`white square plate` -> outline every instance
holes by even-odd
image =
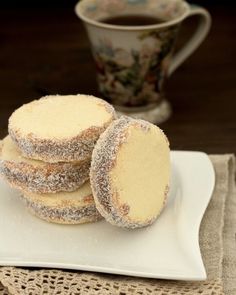
[[[214,186],[214,172],[211,162],[206,154],[197,152],[171,152],[172,169],[171,190],[166,207],[161,215],[153,225],[149,227],[135,230],[127,230],[115,227],[103,221],[91,224],[77,225],[60,225],[48,223],[30,215],[17,196],[18,193],[10,188],[4,182],[0,181],[0,265],[60,268],[84,270],[144,277],[186,280],[206,280],[206,274],[201,257],[198,238],[200,223],[211,196]]]

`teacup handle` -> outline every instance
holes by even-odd
[[[194,34],[190,39],[184,46],[184,47],[173,56],[168,73],[169,76],[190,56],[199,46],[203,41],[207,35],[210,29],[211,25],[211,17],[208,11],[205,9],[201,7],[195,5],[191,5],[190,7],[190,11],[187,17],[198,15],[200,16],[200,21],[196,30]]]

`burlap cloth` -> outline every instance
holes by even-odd
[[[221,295],[219,294],[232,295],[236,295],[236,245],[235,241],[236,223],[236,201],[234,180],[235,174],[235,160],[233,155],[215,155],[210,157],[213,163],[216,174],[216,185],[212,198],[202,221],[200,232],[200,243],[202,255],[207,272],[208,280],[201,282],[187,282],[146,279],[128,277],[102,274],[43,269],[44,270],[33,270],[10,267],[0,267],[0,294],[99,294],[103,295],[110,294],[114,295],[137,294],[143,295],[150,294],[167,295],[182,294]]]

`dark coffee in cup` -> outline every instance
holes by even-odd
[[[153,16],[143,15],[123,15],[119,16],[115,16],[102,19],[99,21],[108,24],[122,26],[141,26],[154,25],[159,24],[164,22],[165,21],[161,19]]]

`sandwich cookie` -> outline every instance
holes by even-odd
[[[169,188],[170,174],[170,156],[169,143],[166,136],[160,128],[148,122],[141,120],[137,120],[126,117],[123,117],[113,122],[100,137],[93,151],[90,173],[90,181],[97,209],[104,218],[109,222],[114,225],[127,228],[134,228],[143,227],[152,224],[161,212],[165,204]]]
[[[54,163],[47,163],[37,160],[28,159],[22,156],[23,155],[8,135],[4,140],[1,141],[0,150],[0,174],[14,187],[21,190],[38,193],[55,193],[61,191],[72,191],[77,189],[85,182],[89,179],[90,159],[82,162]]]
[[[84,95],[70,95],[66,96],[52,95],[33,101],[18,108],[11,116],[9,120],[9,134],[24,156],[30,158],[40,160],[51,163],[60,162],[81,161],[88,160],[91,156],[95,144],[100,135],[116,117],[114,109],[112,106],[103,100],[92,96]]]
[[[22,198],[27,207],[30,211],[32,213],[38,217],[49,222],[64,224],[76,224],[92,222],[98,221],[102,218],[95,206],[94,200],[89,182],[86,182],[82,187],[77,190],[73,192],[62,192],[55,194],[38,194],[23,192]]]

